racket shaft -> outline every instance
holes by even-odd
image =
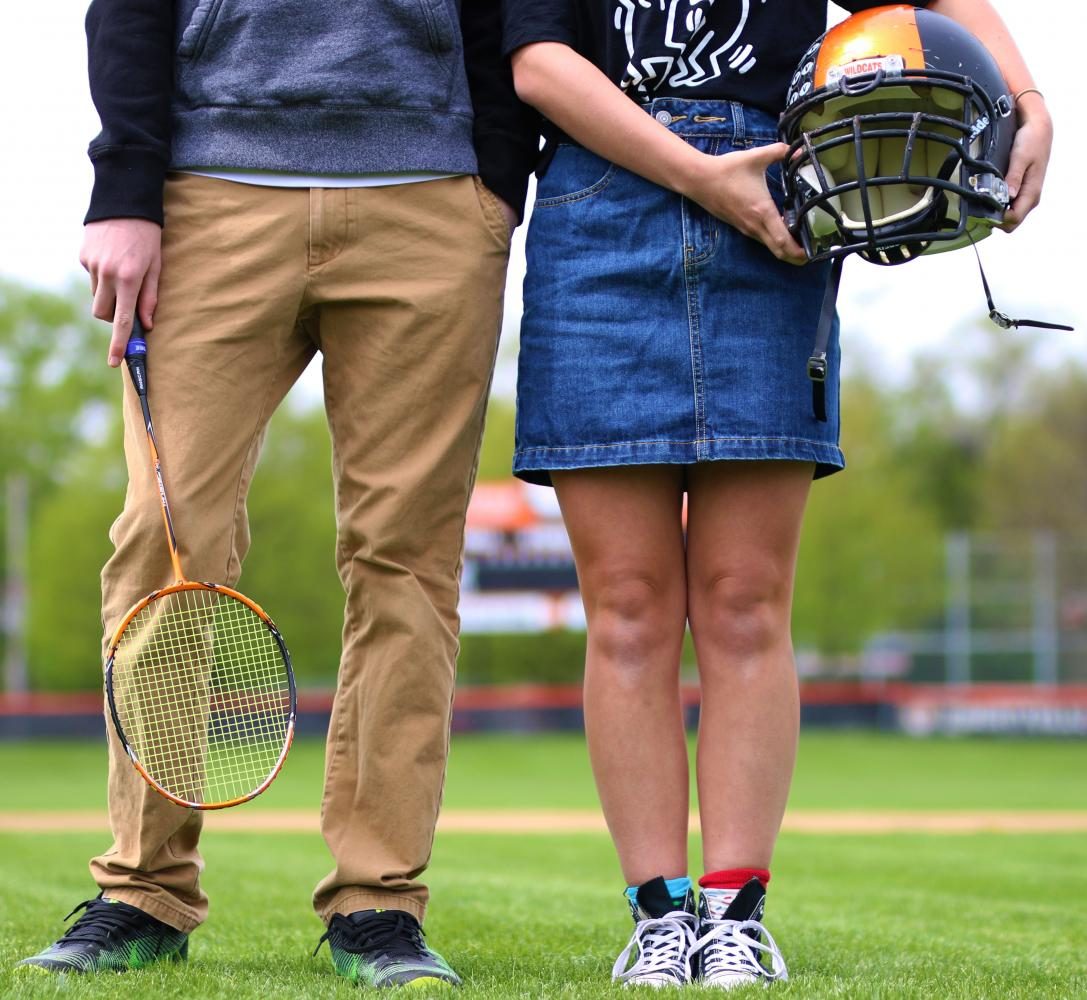
[[[132,333],[126,348],[125,358],[127,367],[141,406],[152,464],[158,490],[171,561],[176,581],[184,579],[179,557],[177,541],[167,494],[148,401],[147,352],[145,333],[138,315],[134,313]]]

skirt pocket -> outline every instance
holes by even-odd
[[[605,190],[615,175],[617,167],[602,157],[580,146],[562,145],[558,149],[549,168],[537,186],[536,209],[544,209],[585,200]]]

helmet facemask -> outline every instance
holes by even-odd
[[[791,107],[781,126],[792,147],[785,168],[786,189],[793,195],[789,220],[812,260],[829,259],[856,252],[870,262],[886,265],[903,263],[923,254],[955,249],[984,238],[1001,220],[1008,203],[1008,190],[1000,170],[990,160],[992,123],[1012,113],[1005,98],[999,107],[968,80],[928,70],[922,73],[878,71],[838,80],[835,88]]]

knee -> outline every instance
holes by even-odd
[[[740,661],[759,656],[789,642],[792,581],[772,574],[748,570],[741,574],[723,573],[711,578],[692,592],[690,614],[692,633],[698,643],[708,643],[731,659]]]
[[[593,651],[629,676],[641,675],[645,670],[655,664],[659,665],[662,653],[680,645],[685,624],[681,600],[677,602],[674,585],[649,573],[631,572],[610,574],[597,585],[586,589],[586,608],[589,621],[589,640]]]

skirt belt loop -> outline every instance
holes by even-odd
[[[733,121],[732,125],[733,131],[733,143],[738,146],[743,146],[746,142],[746,127],[744,107],[741,103],[733,101],[730,104]]]

